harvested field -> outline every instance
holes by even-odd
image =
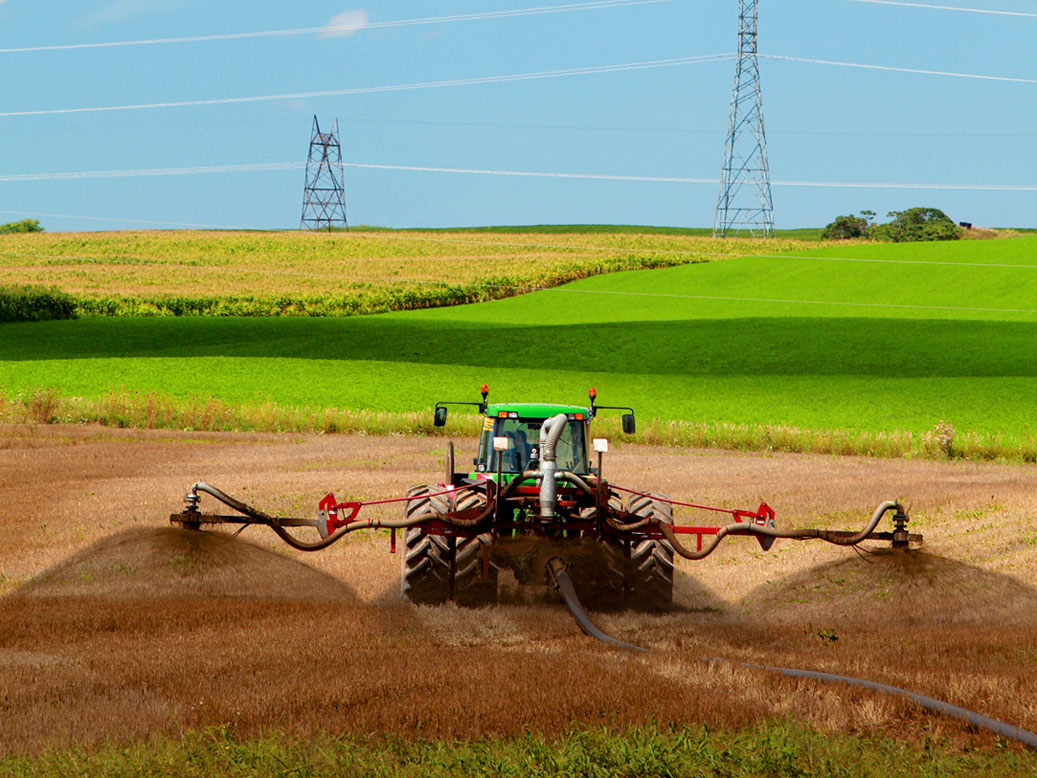
[[[48,745],[98,745],[221,725],[243,738],[274,730],[305,736],[320,731],[441,738],[564,732],[574,722],[622,727],[651,721],[737,728],[782,716],[825,731],[991,747],[994,737],[877,693],[701,661],[713,657],[833,672],[893,683],[1037,731],[1037,467],[791,455],[738,454],[616,445],[606,460],[606,475],[617,483],[661,490],[679,499],[752,507],[766,499],[783,525],[858,528],[881,499],[898,496],[911,505],[914,528],[927,536],[924,552],[858,556],[850,550],[781,540],[765,555],[751,539],[732,539],[703,563],[679,562],[675,609],[663,615],[623,613],[597,617],[606,632],[652,649],[643,655],[609,648],[584,637],[560,603],[516,598],[494,609],[417,608],[398,598],[398,558],[389,556],[387,532],[347,539],[326,552],[308,555],[289,550],[269,532],[252,528],[236,539],[220,533],[191,534],[166,526],[187,485],[201,478],[274,513],[310,516],[324,492],[360,499],[399,494],[409,485],[438,477],[446,451],[442,439],[160,432],[60,426],[0,426],[0,713],[0,754],[32,752]]]

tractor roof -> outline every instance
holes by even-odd
[[[487,406],[486,415],[492,417],[498,416],[500,412],[515,413],[524,418],[546,419],[560,413],[569,414],[588,414],[588,407],[582,406],[535,403],[494,403]]]

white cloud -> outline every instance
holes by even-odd
[[[319,38],[327,38],[348,37],[367,26],[369,20],[367,12],[362,9],[353,9],[339,14],[331,18],[318,34]]]

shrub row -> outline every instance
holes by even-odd
[[[43,228],[38,220],[34,219],[25,219],[20,221],[0,224],[0,234],[7,234],[28,233],[43,232]]]
[[[78,304],[76,299],[71,295],[52,287],[47,288],[30,286],[0,286],[0,322],[33,321],[52,319],[66,319],[75,318]]]

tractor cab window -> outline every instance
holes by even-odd
[[[480,443],[478,464],[490,472],[496,470],[496,461],[492,447],[492,436],[509,438],[509,448],[503,454],[503,472],[519,473],[529,469],[531,461],[539,457],[539,438],[543,420],[511,418],[495,419],[493,431],[484,428]],[[556,448],[557,466],[559,470],[566,470],[579,474],[588,474],[586,439],[584,432],[584,422],[570,420],[563,431]]]

